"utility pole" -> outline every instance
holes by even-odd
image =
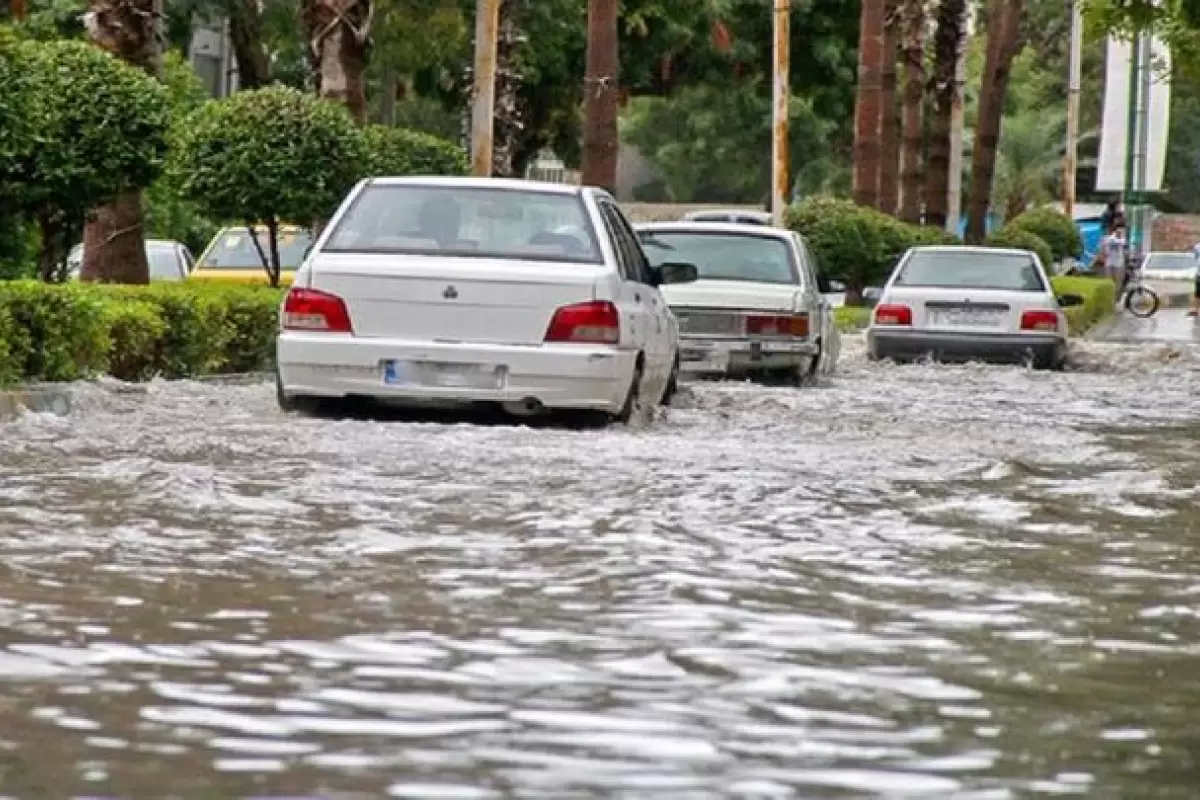
[[[475,51],[472,101],[471,141],[472,175],[480,177],[488,177],[492,174],[493,158],[493,131],[495,104],[495,81],[498,45],[497,41],[500,0],[476,0]]]
[[[1064,214],[1074,219],[1076,196],[1080,106],[1083,29],[1082,0],[1071,0],[1070,12],[1071,16],[1066,132],[1066,142],[1063,166],[1062,193]]]
[[[949,166],[948,170],[947,211],[945,229],[952,234],[958,234],[962,213],[962,183],[965,115],[964,110],[964,95],[967,73],[967,57],[970,11],[970,3],[965,3],[959,22],[959,46],[956,63],[953,100],[951,106]]]
[[[20,21],[24,19],[26,15],[26,0],[10,0],[10,10],[11,16],[14,21]]]
[[[771,211],[774,224],[782,227],[784,213],[790,193],[788,144],[790,55],[790,0],[774,0],[773,25],[774,35],[773,58],[773,94]]]
[[[584,90],[584,115],[582,184],[599,187],[615,194],[618,159],[618,13],[617,0],[588,0],[586,71]]]

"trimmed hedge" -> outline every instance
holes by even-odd
[[[1049,246],[1054,262],[1069,258],[1077,258],[1083,255],[1084,244],[1081,232],[1071,217],[1050,207],[1040,207],[1025,211],[1008,223],[1009,226],[1035,234]]]
[[[1071,333],[1076,335],[1081,334],[1113,314],[1115,304],[1116,288],[1111,280],[1105,277],[1056,276],[1050,280],[1056,294],[1077,294],[1084,298],[1084,305],[1065,309]]]
[[[268,287],[199,283],[161,283],[138,287],[89,284],[50,285],[34,281],[0,282],[0,385],[22,382],[71,381],[107,374],[123,380],[144,380],[157,376],[172,378],[266,370],[273,368],[277,315],[283,292]]]
[[[986,246],[1027,250],[1035,252],[1048,272],[1053,273],[1053,266],[1055,262],[1052,251],[1048,243],[1036,234],[1009,224],[989,235],[985,241]]]

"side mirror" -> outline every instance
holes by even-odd
[[[679,284],[695,282],[699,277],[697,268],[694,264],[683,262],[667,262],[653,269],[657,285]]]
[[[868,287],[863,290],[862,297],[863,305],[867,307],[873,307],[878,304],[883,292],[882,287]]]
[[[1080,294],[1061,294],[1057,298],[1059,306],[1065,308],[1081,306],[1085,304],[1085,300]]]
[[[846,291],[846,287],[845,283],[836,280],[828,281],[828,292],[833,293],[843,293]]]

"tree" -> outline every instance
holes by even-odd
[[[363,131],[366,149],[363,176],[451,175],[466,175],[469,171],[469,157],[465,150],[456,144],[425,133],[382,125],[369,125]]]
[[[992,196],[992,205],[1002,207],[1006,223],[1031,207],[1048,201],[1060,172],[1065,129],[1065,116],[1061,111],[1025,112],[1005,117],[999,142]]]
[[[36,100],[31,119],[44,143],[20,165],[26,180],[22,193],[22,209],[39,227],[43,238],[38,271],[45,281],[62,277],[60,267],[70,246],[82,232],[89,211],[115,198],[145,188],[160,174],[166,154],[169,113],[166,92],[161,83],[94,46],[77,41],[25,42],[18,46],[22,67],[28,73]]]
[[[902,143],[900,159],[900,200],[899,215],[904,221],[915,224],[921,221],[922,156],[924,141],[925,58],[925,31],[926,25],[925,0],[903,0],[900,11],[902,43],[904,87],[902,106]]]
[[[862,0],[861,5],[858,62],[858,82],[854,116],[854,157],[853,190],[855,202],[863,206],[875,207],[879,206],[880,140],[882,113],[882,76],[884,57],[884,32],[886,20],[886,0]]]
[[[301,0],[301,20],[309,50],[311,69],[319,97],[344,104],[355,121],[362,123],[366,120],[365,74],[368,48],[375,11],[373,0]]]
[[[924,223],[931,226],[942,227],[946,225],[949,184],[951,138],[951,119],[956,90],[956,70],[959,52],[965,45],[965,28],[966,0],[940,0],[937,11],[932,71],[928,88],[931,115],[927,148]]]
[[[276,86],[234,94],[230,97],[203,105],[183,126],[172,154],[170,173],[182,192],[210,218],[224,222],[239,222],[252,229],[261,224],[267,228],[269,252],[259,252],[270,283],[277,286],[280,273],[278,230],[282,222],[303,224],[327,217],[359,178],[367,160],[363,136],[343,107],[288,87]]]
[[[897,112],[896,97],[898,83],[897,66],[900,37],[900,0],[886,0],[884,37],[883,42],[880,103],[881,109],[880,137],[879,196],[878,208],[886,213],[896,214],[899,196],[900,143],[900,120]]]
[[[586,71],[584,82],[584,142],[582,180],[585,185],[598,186],[615,192],[617,170],[618,138],[619,65],[618,56],[618,13],[617,0],[588,0]]]
[[[112,202],[95,209],[84,230],[84,255],[80,276],[82,280],[136,284],[149,283],[149,270],[145,249],[144,215],[141,191],[138,186],[121,193]],[[100,48],[157,79],[162,79],[162,54],[158,28],[162,13],[162,0],[91,0],[83,20],[90,40]]]
[[[986,221],[990,206],[1003,110],[1012,61],[1018,49],[1019,26],[1024,0],[993,0],[990,11],[984,72],[980,92],[979,112],[972,155],[972,172],[969,198],[966,240],[973,243],[981,242],[986,234]]]

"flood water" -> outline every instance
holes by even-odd
[[[1084,345],[1080,370],[1052,375],[1005,367],[869,365],[851,343],[842,374],[811,390],[701,383],[645,430],[574,431],[491,425],[305,420],[279,414],[271,387],[155,383],[144,393],[86,388],[70,418],[33,415],[0,426],[0,795],[18,797],[222,798],[297,795],[337,798],[831,798],[881,795],[981,798],[1076,794],[1107,798],[1196,797],[1200,786],[1200,505],[1200,353],[1170,346]]]

